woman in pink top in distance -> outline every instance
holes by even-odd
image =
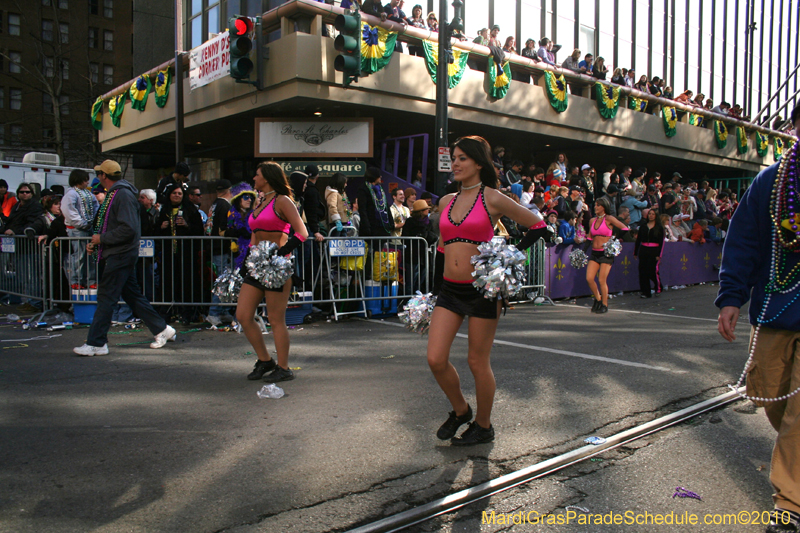
[[[607,279],[615,258],[605,256],[603,245],[612,237],[612,226],[626,231],[628,228],[614,217],[606,214],[610,207],[607,198],[599,198],[595,204],[595,217],[590,220],[589,235],[592,240],[592,250],[587,268],[586,279],[594,297],[592,312],[599,313],[608,313],[608,292]],[[595,281],[595,277],[598,277],[599,285]]]
[[[491,147],[482,137],[471,136],[458,139],[451,153],[454,179],[459,185],[459,193],[447,195],[440,199],[440,244],[444,248],[443,261],[437,261],[436,277],[443,276],[430,326],[427,353],[429,368],[454,409],[436,434],[440,440],[452,439],[451,443],[456,446],[473,445],[492,441],[494,437],[491,414],[496,385],[490,362],[490,353],[499,319],[501,301],[487,299],[473,285],[471,257],[477,254],[478,244],[492,240],[495,225],[502,215],[530,229],[517,247],[522,251],[550,232],[541,218],[497,190],[497,177],[493,166]],[[449,359],[452,343],[465,317],[469,317],[469,336],[467,362],[475,380],[477,409],[475,419],[464,433],[453,439],[458,428],[472,420],[472,410],[462,392],[458,373]]]
[[[285,315],[293,281],[288,280],[282,288],[274,289],[266,287],[253,277],[252,273],[243,271],[244,278],[238,300],[236,316],[246,337],[251,344],[258,358],[253,371],[246,377],[251,380],[263,379],[268,382],[286,381],[295,378],[288,365],[290,341],[285,321]],[[258,164],[253,187],[261,196],[248,221],[252,232],[250,248],[266,240],[278,244],[278,255],[288,255],[308,238],[308,233],[295,205],[291,188],[281,167],[272,161]],[[266,299],[268,318],[272,331],[278,363],[270,357],[260,328],[255,319],[256,310],[262,299]],[[295,233],[290,239],[289,232],[293,229]]]

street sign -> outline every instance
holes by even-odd
[[[3,237],[0,244],[0,252],[5,253],[15,253],[15,239],[12,237]]]
[[[438,147],[438,172],[452,172],[451,163],[451,156],[450,151],[448,147]]]
[[[139,245],[139,257],[154,257],[154,253],[155,247],[154,240],[150,239],[141,239]]]
[[[287,161],[279,163],[287,176],[296,171],[305,172],[305,168],[309,165],[316,165],[319,169],[321,177],[329,177],[336,173],[341,173],[348,177],[363,177],[366,171],[367,167],[366,163],[359,161]]]
[[[364,240],[360,239],[333,239],[335,240],[328,240],[329,246],[330,257],[363,257],[366,253],[366,245]]]
[[[230,37],[227,31],[204,43],[198,47],[190,51],[190,89],[194,90],[221,78],[228,76],[230,72]]]

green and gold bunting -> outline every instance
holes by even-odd
[[[395,48],[397,37],[397,33],[382,28],[369,25],[365,23],[362,28],[361,55],[362,60],[361,71],[368,75],[379,71],[385,67],[390,61]]]
[[[449,87],[451,89],[458,85],[462,78],[467,68],[467,61],[469,56],[469,52],[457,49],[453,49],[454,62],[448,65]],[[433,83],[436,84],[437,80],[437,74],[439,51],[438,43],[424,39],[422,42],[425,56],[426,66]]]
[[[769,140],[769,136],[756,131],[756,147],[757,153],[759,157],[765,157],[768,152]]]
[[[155,75],[155,79],[153,83],[155,92],[155,99],[156,105],[160,108],[164,108],[168,100],[171,77],[171,72],[169,68],[160,71]]]
[[[109,113],[113,125],[120,128],[121,117],[124,111],[124,106],[127,94],[127,90],[118,95],[111,98],[108,103],[109,107]]]
[[[610,119],[615,118],[619,106],[620,92],[620,88],[602,84],[598,82],[595,85],[596,100],[598,109],[600,114],[603,118]]]
[[[675,136],[677,131],[676,126],[678,121],[677,112],[676,108],[672,107],[664,106],[662,109],[662,114],[665,134],[667,137],[671,137]]]
[[[743,127],[740,126],[736,128],[738,153],[741,154],[746,154],[748,147],[748,139],[746,131]]]
[[[103,102],[102,97],[98,97],[92,106],[91,115],[92,125],[95,129],[100,130],[102,129],[102,118]]]
[[[559,113],[564,111],[567,109],[568,105],[567,82],[563,74],[556,75],[549,71],[545,71],[545,82],[546,89],[551,106]]]
[[[509,89],[511,78],[511,74],[509,62],[507,60],[502,66],[502,73],[498,75],[498,69],[496,64],[490,58],[489,61],[488,73],[490,85],[489,86],[489,96],[496,99],[501,99],[505,97]]]
[[[783,154],[784,150],[784,143],[782,139],[778,137],[774,137],[774,142],[773,151],[774,161],[776,162],[780,160]]]
[[[637,98],[632,96],[628,96],[628,108],[641,112],[644,112],[647,106],[647,101],[643,99]]]
[[[689,124],[695,126],[699,127],[703,127],[705,124],[705,118],[701,115],[695,114],[690,112],[689,115]]]
[[[725,148],[727,144],[728,130],[727,126],[724,122],[719,120],[714,120],[714,133],[718,148],[721,149]]]
[[[147,99],[151,90],[152,85],[149,77],[147,74],[143,74],[136,79],[131,85],[129,91],[129,96],[131,100],[131,108],[141,111],[145,110]]]

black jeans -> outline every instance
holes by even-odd
[[[127,254],[125,255],[112,255],[99,264],[100,272],[97,299],[97,306],[87,339],[87,345],[101,347],[108,343],[107,333],[110,327],[114,306],[121,297],[126,302],[136,316],[141,319],[152,333],[156,335],[166,329],[166,322],[155,310],[142,293],[138,283],[135,270],[139,254]]]
[[[658,271],[658,248],[654,247],[650,247],[640,246],[639,251],[639,280],[641,293],[647,297],[651,297],[651,281],[655,284],[655,292],[659,292],[663,289]]]

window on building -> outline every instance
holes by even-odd
[[[90,77],[90,81],[93,83],[98,83],[99,73],[99,64],[97,63],[90,63],[89,66]]]
[[[109,51],[113,51],[113,31],[105,30],[104,31],[104,50]]]
[[[42,40],[49,42],[53,41],[53,32],[54,26],[53,21],[47,20],[42,20]]]
[[[54,63],[53,58],[49,57],[44,57],[42,65],[42,74],[47,78],[54,78]]]
[[[94,15],[98,15],[99,13],[99,0],[89,0],[89,10],[90,14]]]
[[[61,77],[64,81],[69,79],[69,61],[65,59],[61,60]]]
[[[21,52],[10,51],[9,54],[10,61],[9,66],[9,73],[21,73],[21,66],[22,62],[21,57]]]
[[[62,115],[69,115],[69,97],[65,95],[60,95],[59,98],[59,103],[60,111]]]
[[[53,114],[53,106],[51,97],[48,93],[43,93],[42,96],[43,101],[42,110],[44,114]]]
[[[1,87],[0,88],[0,109],[4,109],[5,107],[5,88]]]
[[[191,0],[191,5],[189,5],[189,29],[188,42],[191,48],[195,48],[207,40],[208,35],[220,32],[219,22],[220,16],[220,0]]]
[[[113,18],[113,0],[104,0],[103,5],[103,13],[104,17],[109,18]]]
[[[12,110],[22,110],[22,89],[10,89],[9,93],[10,99],[10,104],[9,108]]]
[[[58,7],[61,9],[68,9],[68,0],[59,0]]]
[[[13,125],[10,127],[11,143],[11,147],[17,147],[22,146],[22,137],[23,131],[21,125]]]
[[[59,23],[60,39],[61,44],[67,44],[69,41],[69,25],[65,23]]]
[[[55,146],[54,142],[55,138],[54,130],[50,128],[42,128],[42,134],[43,146],[46,148],[54,148]]]
[[[99,44],[99,29],[95,27],[89,27],[88,32],[88,44],[89,48],[93,48],[94,49],[98,48]]]
[[[114,70],[113,66],[109,65],[103,65],[103,83],[106,85],[112,85],[113,83]]]
[[[11,13],[8,16],[8,31],[9,35],[16,36],[20,36],[21,22],[20,15]]]

